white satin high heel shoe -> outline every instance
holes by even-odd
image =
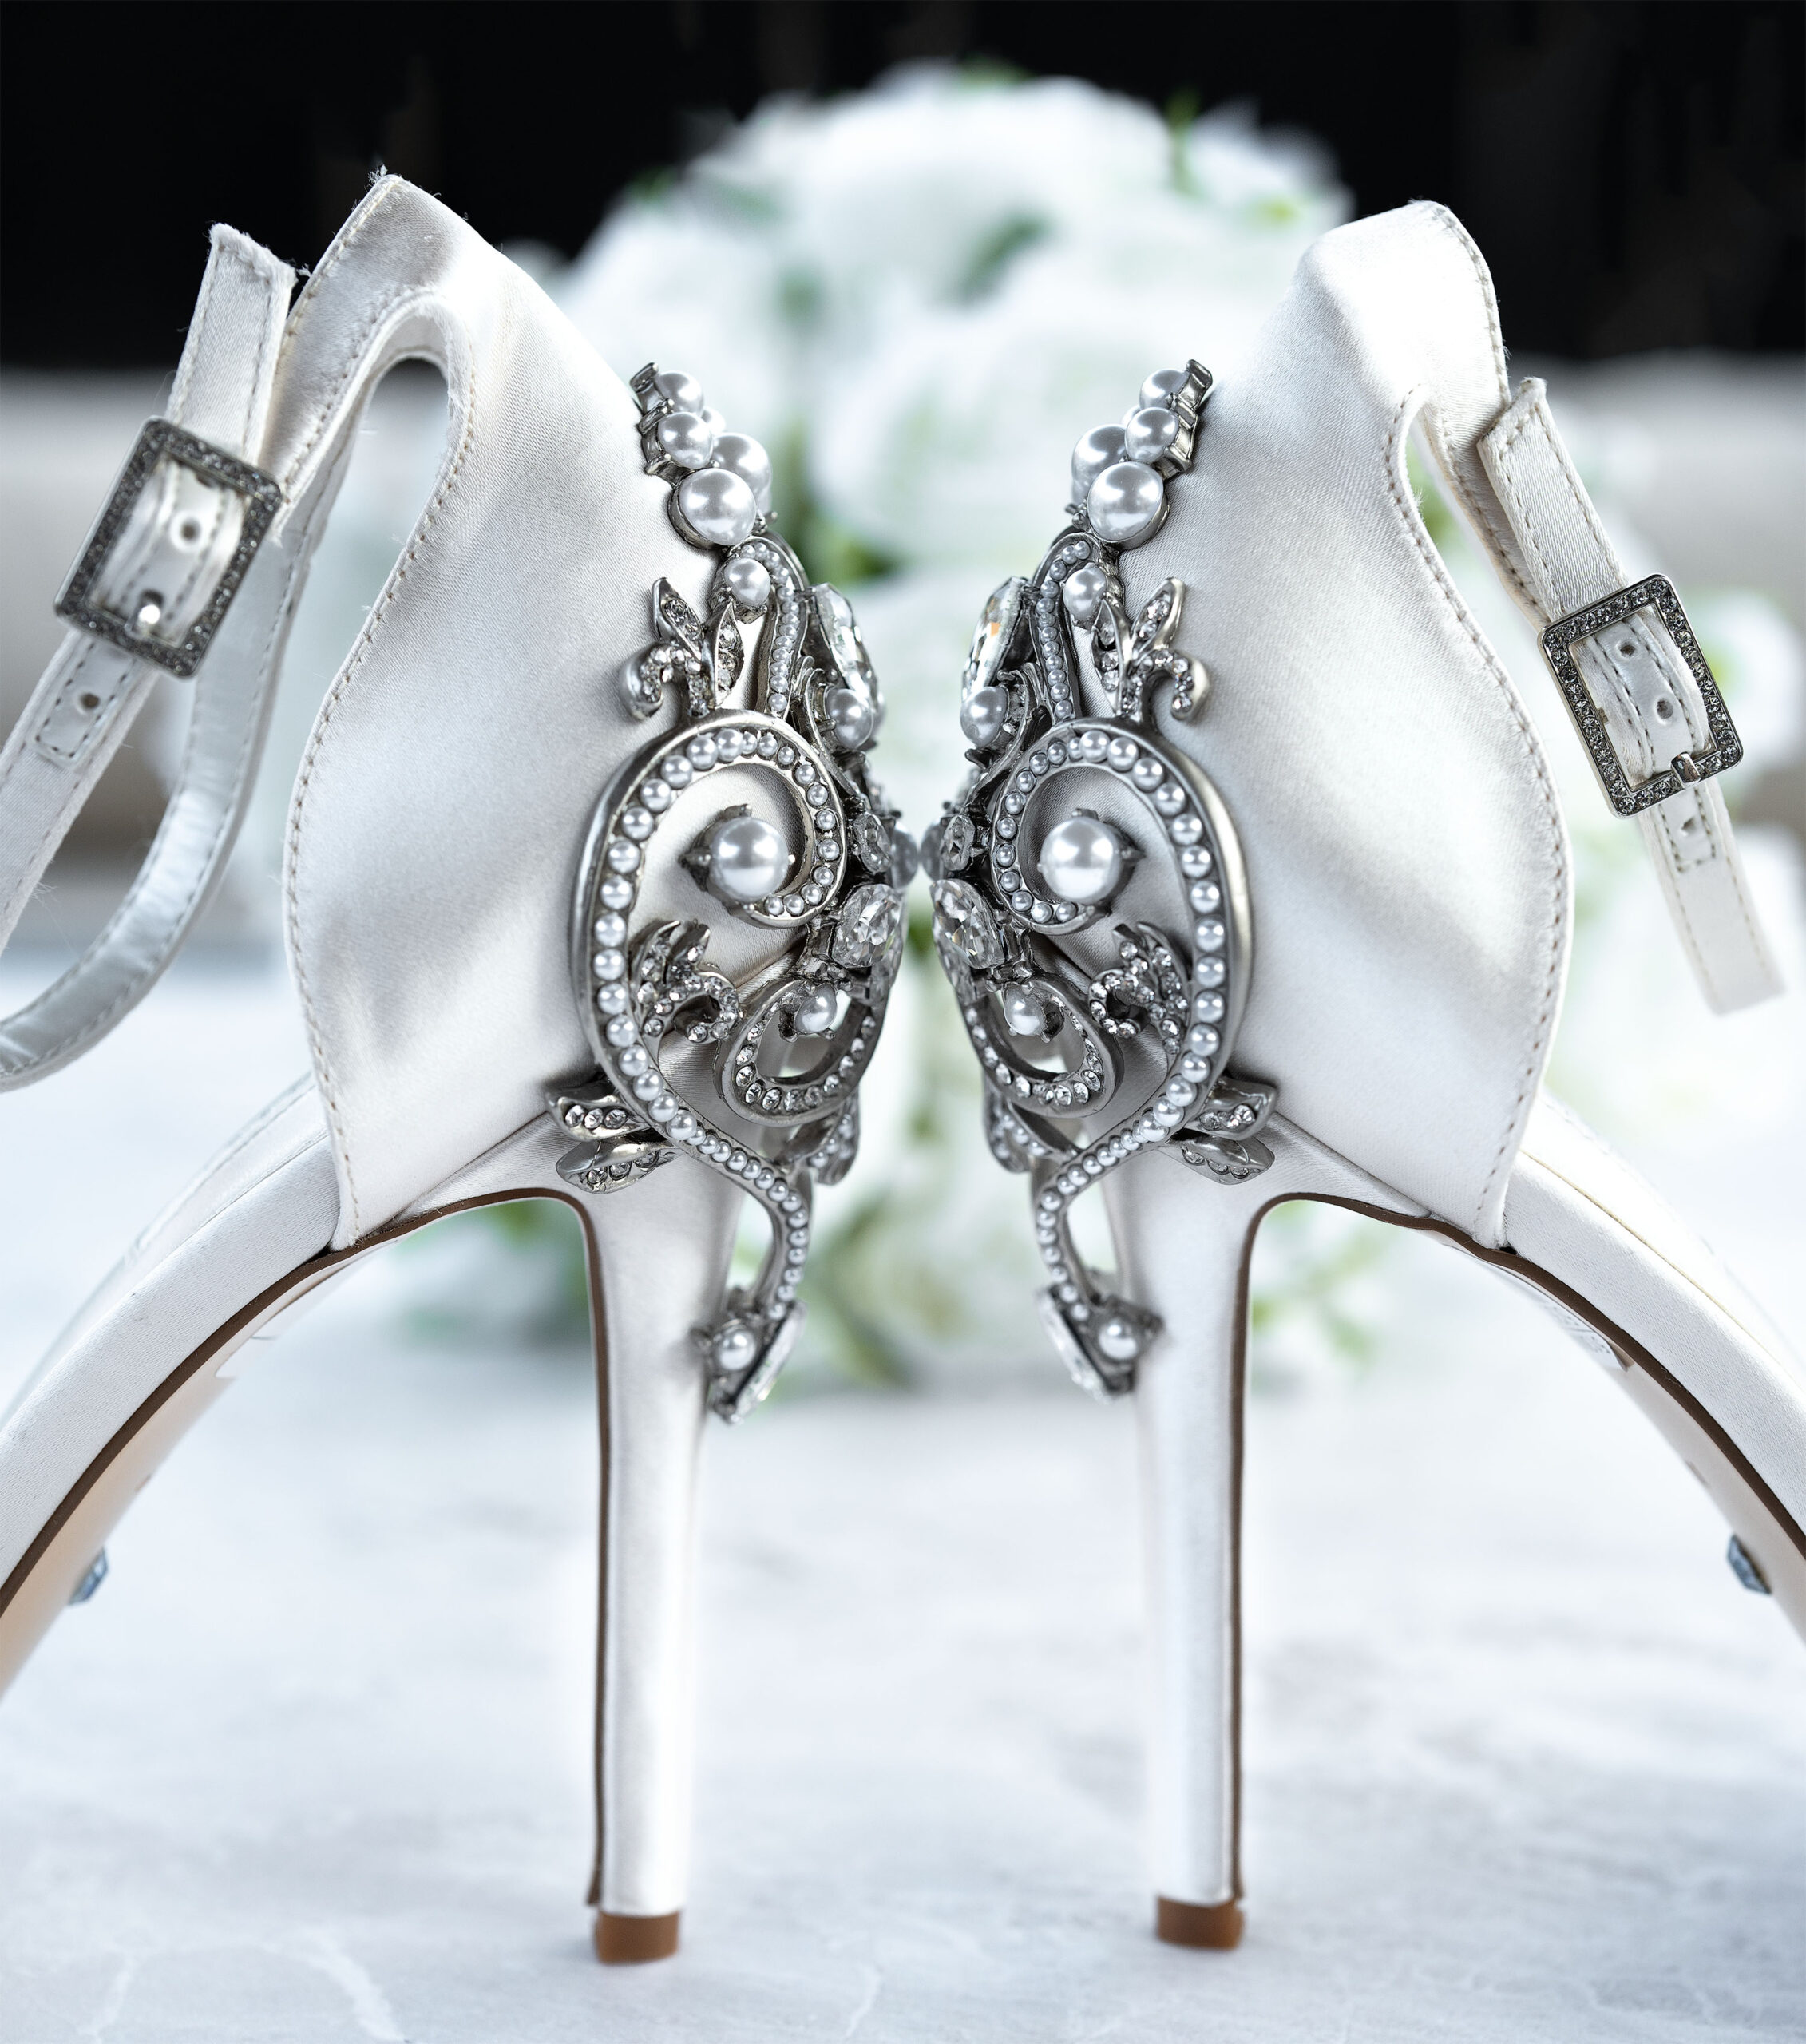
[[[0,1029],[0,1071],[15,1086],[65,1064],[120,1020],[165,965],[220,869],[248,794],[288,620],[370,390],[402,358],[434,362],[449,386],[449,436],[434,493],[318,716],[292,798],[285,862],[286,938],[315,1064],[142,1237],[50,1353],[0,1424],[0,1679],[14,1672],[61,1607],[92,1586],[104,1541],[137,1487],[232,1377],[240,1347],[347,1262],[458,1208],[539,1195],[573,1204],[588,1239],[604,1457],[596,1947],[605,1960],[651,1959],[675,1950],[688,1852],[692,1487],[705,1410],[735,1419],[764,1394],[798,1331],[812,1183],[844,1171],[857,1142],[857,1094],[900,952],[901,891],[914,855],[865,768],[882,705],[850,612],[766,527],[770,469],[757,444],[727,432],[688,377],[647,369],[624,389],[533,283],[437,201],[393,178],[373,188],[289,309],[292,273],[240,235],[220,228],[167,420],[149,427],[59,604],[74,626],[0,758],[0,871],[6,933],[160,667],[196,677],[188,747],[164,826],[120,913],[68,975]],[[770,1221],[771,1250],[752,1286],[723,1297],[735,1220],[748,1193]]]
[[[1703,992],[1721,1011],[1778,990],[1713,776],[1740,756],[1735,733],[1672,591],[1657,577],[1629,588],[1533,381],[1511,394],[1488,274],[1473,243],[1443,208],[1420,204],[1329,234],[1307,256],[1249,372],[1216,394],[1199,365],[1151,377],[1127,419],[1079,443],[1069,522],[1034,576],[995,593],[974,644],[961,718],[975,770],[923,848],[935,885],[937,941],[986,1075],[987,1127],[999,1161],[1031,1176],[1049,1332],[1080,1381],[1104,1396],[1135,1390],[1143,1449],[1151,1675],[1151,1820],[1158,1934],[1179,1944],[1231,1946],[1240,1938],[1238,1552],[1247,1261],[1262,1214],[1285,1198],[1322,1199],[1439,1235],[1536,1289],[1705,1481],[1730,1524],[1732,1566],[1806,1630],[1806,1384],[1783,1342],[1701,1242],[1613,1154],[1540,1091],[1570,941],[1570,855],[1553,782],[1527,714],[1441,566],[1405,477],[1406,436],[1420,424],[1454,498],[1539,632],[1610,801],[1642,830]],[[1067,1226],[1072,1200],[1101,1181],[1118,1251],[1118,1297],[1083,1266]]]

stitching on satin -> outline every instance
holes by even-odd
[[[1396,411],[1384,450],[1388,484],[1400,519],[1440,592],[1475,648],[1518,728],[1523,751],[1535,769],[1538,786],[1549,821],[1556,880],[1555,909],[1549,924],[1549,962],[1539,1013],[1519,1089],[1506,1129],[1480,1190],[1471,1225],[1477,1229],[1507,1157],[1520,1141],[1549,1038],[1559,984],[1562,937],[1566,920],[1567,863],[1557,798],[1533,729],[1495,654],[1468,612],[1417,515],[1403,476],[1403,441],[1423,391],[1419,385],[1406,393]]]
[[[1490,542],[1489,549],[1496,571],[1529,603],[1535,600],[1516,562],[1511,559],[1497,515],[1463,481],[1456,450],[1447,438],[1439,408],[1430,411],[1430,421],[1443,471]],[[1488,271],[1476,244],[1452,212],[1440,204],[1430,204],[1424,207],[1439,228],[1455,241],[1469,264],[1479,296],[1499,380],[1501,410],[1508,410],[1511,399],[1507,355],[1495,291]],[[1479,441],[1475,441],[1474,458],[1479,461]]]
[[[380,298],[362,325],[348,340],[345,364],[327,398],[317,408],[316,424],[308,438],[287,465],[281,480],[284,496],[291,496],[295,479],[335,418],[346,385],[366,360],[368,345],[373,335],[394,308],[414,297],[426,299],[430,294],[413,286],[397,286]]]
[[[287,850],[288,877],[287,925],[296,984],[351,1203],[353,1240],[362,1233],[361,1214],[350,1150],[302,951],[298,881],[306,796],[320,750],[343,694],[372,648],[375,635],[459,477],[474,432],[474,368],[467,370],[463,430],[455,453],[418,525],[406,552],[398,561],[323,705],[299,771],[293,800]]]
[[[401,180],[392,178],[381,188],[379,197],[365,201],[363,208],[346,227],[316,271],[310,276],[287,320],[282,343],[282,353],[289,353],[325,284],[368,225],[400,191]]]

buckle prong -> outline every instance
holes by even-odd
[[[1552,623],[1540,636],[1543,649],[1595,767],[1606,796],[1618,814],[1630,818],[1734,765],[1743,757],[1741,741],[1674,588],[1667,578],[1657,573]],[[1710,749],[1676,754],[1669,768],[1634,783],[1572,655],[1575,643],[1596,636],[1645,608],[1654,611],[1681,657],[1699,691],[1712,741]]]
[[[184,679],[193,675],[244,579],[250,564],[283,501],[281,487],[274,477],[163,418],[146,422],[82,552],[55,601],[57,615]],[[156,638],[153,628],[163,619],[161,596],[145,595],[134,614],[128,616],[100,603],[93,596],[115,544],[156,467],[163,460],[172,461],[213,486],[230,491],[244,502],[243,522],[235,548],[208,601],[180,641]]]

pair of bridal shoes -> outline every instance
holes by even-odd
[[[735,1421],[764,1396],[798,1332],[813,1186],[843,1175],[857,1144],[859,1090],[899,963],[915,848],[869,768],[882,698],[850,608],[770,528],[770,464],[683,374],[650,366],[624,387],[532,283],[434,200],[393,178],[376,184],[308,279],[220,228],[166,418],[147,426],[58,600],[68,635],[0,757],[0,937],[6,936],[160,674],[192,690],[188,739],[162,826],[119,911],[70,971],[0,1026],[0,1083],[22,1087],[81,1056],[156,983],[220,877],[248,800],[290,622],[372,390],[397,362],[424,358],[446,380],[448,431],[433,495],[319,711],[295,783],[283,859],[284,935],[313,1064],[144,1232],[25,1385],[0,1428],[0,1680],[99,1576],[105,1541],[137,1489],[232,1379],[243,1345],[351,1263],[454,1210],[542,1196],[575,1207],[586,1238],[604,1439],[595,1944],[612,1962],[675,1951],[687,1860],[695,1465],[707,1415]],[[1162,1938],[1218,1947],[1238,1939],[1238,1543],[1247,1264],[1261,1216],[1282,1200],[1317,1198],[1438,1235],[1538,1293],[1678,1449],[1724,1511],[1734,1566],[1806,1631],[1806,1388],[1778,1336],[1686,1226],[1541,1088],[1572,934],[1570,858],[1551,774],[1525,707],[1442,568],[1405,477],[1412,432],[1543,643],[1610,800],[1643,836],[1705,999],[1729,1010],[1777,989],[1714,777],[1738,758],[1737,738],[1672,588],[1622,569],[1533,381],[1511,392],[1485,265],[1449,214],[1422,204],[1332,232],[1309,253],[1246,374],[1218,390],[1198,362],[1158,373],[1077,450],[1066,518],[1041,564],[984,605],[948,753],[967,771],[925,842],[937,945],[983,1072],[989,1147],[1028,1183],[1050,1339],[1086,1388],[1136,1400],[1146,1494],[1152,1880]],[[1118,1255],[1107,1281],[1077,1251],[1069,1211],[1098,1184]],[[730,1286],[729,1253],[749,1194],[771,1237],[754,1280]]]

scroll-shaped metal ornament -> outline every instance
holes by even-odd
[[[1155,728],[1157,702],[1181,720],[1198,715],[1209,687],[1203,667],[1177,648],[1186,592],[1178,581],[1162,582],[1131,620],[1124,603],[1119,560],[1163,523],[1170,484],[1190,469],[1212,378],[1197,362],[1150,378],[1126,426],[1099,429],[1078,445],[1070,520],[1032,576],[1005,583],[987,603],[965,671],[961,719],[974,770],[922,848],[933,887],[937,945],[984,1073],[986,1136],[999,1163],[1030,1175],[1038,1246],[1052,1282],[1040,1299],[1044,1324],[1077,1381],[1100,1397],[1125,1393],[1159,1322],[1145,1309],[1105,1290],[1076,1251],[1068,1224],[1075,1200],[1134,1154],[1159,1147],[1207,1178],[1239,1182],[1268,1167],[1273,1155],[1259,1137],[1276,1089],[1227,1071],[1249,985],[1253,936],[1242,857],[1229,813],[1208,778]]]
[[[558,1167],[567,1182],[592,1194],[626,1190],[683,1151],[723,1174],[760,1203],[770,1223],[771,1246],[755,1281],[730,1293],[713,1325],[697,1330],[711,1410],[735,1421],[766,1395],[803,1325],[798,1293],[810,1234],[811,1186],[842,1177],[857,1147],[857,1086],[874,1048],[902,951],[905,890],[917,851],[869,770],[865,756],[882,715],[881,696],[849,604],[833,588],[810,584],[794,552],[767,527],[770,466],[756,443],[723,430],[691,378],[649,366],[634,378],[648,471],[671,485],[671,519],[687,541],[717,557],[703,616],[662,580],[652,593],[653,640],[623,679],[629,707],[649,719],[675,703],[679,722],[643,748],[615,777],[598,804],[581,863],[573,921],[573,978],[596,1075],[547,1095],[553,1119],[580,1141]],[[711,937],[721,952],[765,959],[737,975],[711,958]]]

